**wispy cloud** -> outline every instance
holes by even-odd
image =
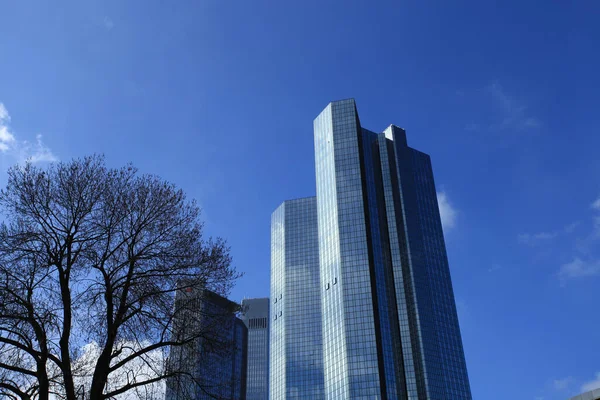
[[[10,128],[11,117],[3,103],[0,103],[0,153],[7,156],[14,158],[17,162],[21,163],[29,161],[33,163],[42,162],[51,162],[59,160],[53,153],[51,149],[42,142],[42,135],[37,134],[35,142],[31,142],[27,140],[19,140]]]
[[[451,204],[446,193],[442,191],[443,192],[437,192],[437,198],[440,215],[443,228],[446,232],[454,227],[456,223],[457,216],[457,212],[455,208]]]
[[[600,276],[600,260],[583,260],[579,257],[575,257],[572,261],[561,266],[558,275],[561,280],[582,278],[596,276]]]
[[[600,372],[597,372],[596,375],[595,379],[592,380],[584,383],[581,387],[581,392],[586,392],[591,391],[596,389],[600,389]]]
[[[480,129],[480,125],[472,122],[466,125],[465,128],[468,131],[478,131]]]
[[[541,123],[539,119],[529,113],[526,106],[516,98],[506,92],[502,85],[496,82],[486,86],[485,91],[491,95],[494,100],[499,106],[503,112],[503,117],[500,121],[491,125],[490,129],[499,130],[509,129],[519,131],[540,127]]]
[[[533,234],[526,233],[522,233],[517,236],[518,242],[524,244],[532,246],[540,243],[546,241],[556,238],[558,236],[558,232],[554,231],[555,232],[541,232]]]
[[[501,266],[497,264],[493,264],[489,269],[488,267],[488,272],[492,273],[493,272],[501,269],[502,268]]]
[[[580,225],[580,221],[576,221],[572,223],[566,226],[565,225],[564,232],[568,234],[574,232],[576,228]]]
[[[18,150],[18,158],[21,162],[25,161],[29,161],[33,163],[42,162],[53,162],[59,159],[52,153],[51,149],[44,144],[42,140],[42,135],[38,134],[36,137],[36,141],[32,143],[27,141],[22,141]]]
[[[548,242],[562,235],[567,235],[573,233],[580,224],[578,221],[572,223],[567,225],[563,228],[559,230],[547,231],[540,232],[536,233],[521,233],[517,235],[517,241],[522,244],[533,246],[540,245]]]
[[[568,280],[582,279],[600,276],[600,255],[597,251],[598,245],[597,243],[600,238],[600,196],[589,205],[596,212],[592,217],[592,231],[584,236],[576,238],[575,247],[579,255],[574,256],[570,262],[561,265],[556,275],[560,280],[563,287]],[[580,224],[577,222],[565,227],[564,232],[571,232]]]
[[[557,379],[553,381],[553,387],[557,390],[563,391],[564,390],[568,389],[574,381],[574,377],[566,377],[568,378],[561,379]]]
[[[588,254],[599,247],[597,242],[600,240],[600,197],[599,197],[591,203],[589,207],[593,210],[593,214],[591,217],[592,228],[590,232],[585,236],[578,239],[577,247],[580,252],[584,254]]]
[[[542,126],[542,122],[530,112],[526,104],[516,96],[510,93],[498,82],[494,82],[478,90],[476,98],[478,103],[484,107],[484,112],[480,117],[486,118],[484,114],[490,114],[489,118],[483,120],[471,121],[465,125],[465,130],[469,131],[478,132],[500,133],[532,131]],[[464,98],[464,92],[461,91],[462,95],[459,96]]]
[[[592,235],[593,239],[597,239],[600,238],[600,195],[591,205],[592,209],[598,212],[597,214],[593,216],[593,230]]]
[[[591,205],[592,209],[594,209],[600,211],[600,195]]]
[[[114,23],[112,19],[107,16],[105,16],[102,21],[102,25],[103,25],[105,29],[110,30],[114,27]]]
[[[600,196],[590,204],[590,208],[595,211],[592,217],[592,231],[575,236],[574,232],[582,225],[580,221],[576,221],[567,225],[560,229],[535,233],[521,233],[517,235],[517,241],[522,244],[533,247],[541,247],[547,251],[551,251],[554,245],[559,242],[564,242],[568,239],[573,244],[575,251],[571,256],[569,262],[564,262],[568,259],[563,259],[563,263],[552,273],[559,281],[561,286],[566,286],[568,281],[579,280],[600,277],[600,253],[597,251],[600,238]]]

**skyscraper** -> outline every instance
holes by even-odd
[[[304,253],[318,247],[319,258],[324,386],[324,394],[326,399],[395,399],[470,400],[471,396],[431,165],[429,156],[408,146],[404,130],[392,125],[380,134],[361,127],[354,99],[331,102],[314,121],[318,232],[318,246],[303,247]],[[289,241],[286,230],[285,241],[278,241],[278,235],[272,236],[272,268],[279,270],[281,255],[299,246],[297,237]],[[281,208],[274,212],[272,231],[279,232],[283,216]],[[272,273],[272,294],[281,286],[277,273]],[[300,335],[286,326],[285,338]],[[272,400],[285,398],[275,395]]]
[[[167,379],[165,399],[170,400],[185,400],[222,399],[245,400],[247,336],[247,330],[244,324],[235,314],[238,308],[237,304],[209,290],[193,290],[182,285],[182,289],[177,291],[175,298],[175,307],[180,311],[174,325],[174,335],[181,341],[194,337],[188,344],[171,348],[168,363],[169,368],[184,373]]]
[[[242,313],[241,318],[248,330],[246,400],[268,400],[269,366],[269,298],[257,298],[255,299],[244,299],[242,302]]]
[[[288,201],[279,206],[272,215],[271,236],[271,320],[270,367],[270,399],[311,399],[316,400],[324,398],[324,387],[322,357],[321,316],[317,215],[316,210],[316,199],[312,197]]]

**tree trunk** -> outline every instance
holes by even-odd
[[[60,267],[60,287],[63,306],[63,331],[59,342],[62,361],[62,370],[65,393],[67,400],[76,400],[75,387],[73,378],[71,362],[70,345],[69,341],[71,336],[72,320],[72,305],[71,294],[69,286],[69,271],[63,271]],[[68,264],[71,264],[71,248],[70,237],[67,238],[68,246]]]
[[[106,346],[105,349],[101,354],[97,361],[90,390],[90,400],[103,400],[104,396],[104,391],[107,381],[109,370],[110,355],[111,351],[107,351]]]
[[[49,393],[50,389],[49,384],[49,380],[46,369],[46,360],[43,356],[37,363],[37,375],[39,386],[39,393],[38,400],[49,400]]]

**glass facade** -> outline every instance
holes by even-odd
[[[177,292],[175,300],[177,309],[185,310],[176,321],[174,335],[178,336],[180,340],[191,335],[196,338],[185,346],[172,348],[169,356],[168,367],[186,374],[167,379],[165,399],[170,400],[186,400],[221,399],[242,400],[246,399],[246,375],[247,329],[245,325],[235,314],[238,305],[209,290],[190,292],[181,290]]]
[[[273,212],[271,226],[271,249],[270,348],[269,388],[271,400],[286,399],[324,399],[324,391],[321,326],[321,285],[319,275],[319,261],[316,199],[313,197],[286,201]]]
[[[404,130],[392,125],[379,135],[361,127],[354,99],[331,102],[314,121],[319,255],[322,307],[323,365],[325,398],[331,399],[471,399],[470,389],[439,212],[430,156],[408,147]]]
[[[359,133],[360,125],[353,101],[341,101],[330,104],[314,122],[320,265],[322,286],[323,334],[325,391],[327,399],[379,399],[382,392],[382,380],[378,350],[375,308],[376,298],[371,278],[373,257],[370,243],[367,197]]]
[[[246,391],[246,400],[268,400],[269,366],[269,304],[270,300],[267,298],[259,298],[257,299],[244,299],[242,302],[242,313],[241,318],[248,330],[247,372]]]

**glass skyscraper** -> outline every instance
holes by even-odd
[[[318,246],[319,281],[313,280],[310,284],[319,284],[321,307],[324,399],[392,399],[471,400],[471,395],[440,217],[430,157],[408,146],[404,130],[392,125],[380,134],[361,127],[354,99],[331,102],[314,121],[316,184],[317,245],[301,246],[298,238],[288,240],[283,209],[288,201],[273,214],[272,225],[272,296],[282,287],[292,286],[288,274],[279,275],[280,266],[286,264],[283,254],[311,251]],[[304,334],[286,325],[284,337],[296,338]],[[287,383],[271,370],[271,382],[278,381],[279,387],[288,388]],[[272,400],[286,398],[282,389],[273,393]],[[281,364],[286,364],[284,353],[271,359]],[[304,293],[313,289],[306,283]]]
[[[176,291],[175,306],[180,311],[174,325],[174,336],[180,341],[195,338],[185,345],[171,348],[168,361],[168,368],[183,374],[167,378],[165,400],[190,400],[219,399],[244,400],[246,395],[246,375],[247,329],[243,322],[235,315],[239,306],[235,303],[209,290],[194,290],[187,288]]]
[[[324,399],[323,356],[321,330],[321,292],[320,288],[317,213],[317,200],[313,197],[286,201],[273,212],[271,226],[271,291],[270,376],[269,387],[271,400],[280,399]]]
[[[241,318],[248,330],[247,374],[246,389],[246,400],[268,400],[269,366],[269,298],[257,298],[255,299],[244,299],[242,302],[242,313]]]

